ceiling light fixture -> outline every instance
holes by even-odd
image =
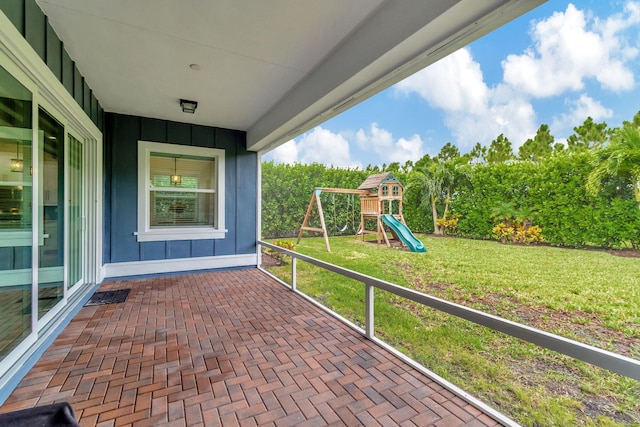
[[[186,100],[184,99],[180,99],[180,105],[184,113],[188,113],[192,114],[194,113],[196,109],[198,104],[197,101]]]
[[[170,176],[170,180],[171,184],[177,186],[181,184],[181,179],[182,181],[181,175],[177,175],[177,158],[178,157],[174,158],[174,174]]]
[[[11,159],[11,171],[14,172],[22,172],[24,167],[23,160],[21,159]]]
[[[16,158],[11,159],[10,164],[10,168],[12,172],[22,172],[24,167],[24,162],[20,157],[19,148],[19,144],[20,143],[16,142]]]

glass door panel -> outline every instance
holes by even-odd
[[[38,318],[41,318],[64,297],[64,238],[65,234],[64,223],[64,127],[40,107],[38,120],[39,128],[39,167],[41,183],[39,195],[39,204],[41,215],[41,225],[44,236],[43,244],[39,245],[38,296]]]
[[[68,248],[69,252],[68,257],[68,287],[70,288],[79,283],[83,276],[83,242],[84,238],[83,181],[83,144],[69,133],[69,147],[68,151],[69,163],[68,177],[69,181],[68,214],[69,219],[68,228]]]
[[[30,334],[32,322],[31,316],[32,248],[33,241],[32,222],[33,215],[32,206],[32,94],[3,68],[0,67],[0,300],[0,361]]]

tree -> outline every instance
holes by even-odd
[[[461,184],[470,180],[471,173],[467,161],[467,157],[461,156],[449,162],[443,163],[439,166],[444,170],[440,173],[443,177],[443,185],[444,209],[442,218],[447,219],[450,208],[454,195]]]
[[[420,205],[427,210],[430,209],[433,217],[434,233],[439,235],[439,230],[437,226],[437,220],[438,216],[437,209],[437,203],[442,192],[442,181],[435,173],[433,167],[421,167],[416,169],[410,174],[407,190],[417,190],[419,194]]]
[[[398,173],[400,169],[400,165],[399,162],[391,162],[383,171],[395,173],[396,174]]]
[[[514,158],[512,149],[512,145],[508,138],[501,133],[496,139],[492,141],[490,145],[488,150],[486,159],[488,163],[503,163]]]
[[[452,200],[458,186],[465,180],[469,180],[468,168],[465,168],[467,159],[462,156],[457,156],[448,161],[441,161],[435,160],[427,167],[416,168],[409,178],[408,190],[418,190],[420,197],[422,207],[431,210],[435,234],[443,234],[443,230],[438,224],[438,219],[442,218],[446,219],[449,213]],[[443,214],[441,218],[438,212],[441,207]]]
[[[436,158],[442,162],[447,162],[451,161],[460,157],[460,152],[457,146],[453,145],[451,142],[447,142],[441,149]]]
[[[565,152],[565,146],[561,143],[555,143],[553,147],[553,154],[559,154]]]
[[[570,135],[567,140],[568,148],[571,151],[578,151],[587,150],[593,148],[597,148],[603,145],[606,140],[610,137],[612,131],[607,128],[608,126],[605,122],[599,123],[595,123],[591,117],[588,117],[582,125],[578,127],[574,127],[575,134]]]
[[[548,157],[552,154],[554,138],[551,134],[548,125],[542,124],[537,131],[536,136],[532,139],[528,139],[519,149],[519,155],[520,159],[538,162],[542,159]]]
[[[608,145],[600,149],[597,153],[597,158],[595,167],[589,175],[587,182],[587,189],[590,194],[597,195],[602,187],[602,182],[605,178],[612,177],[622,177],[630,179],[633,190],[634,199],[640,209],[640,128],[629,123],[613,135]]]
[[[623,126],[631,126],[640,127],[640,111],[638,111],[634,116],[631,122],[627,121],[623,121]]]
[[[429,154],[425,154],[423,157],[416,161],[414,165],[413,166],[414,169],[418,169],[428,167],[433,161]]]
[[[486,161],[487,153],[487,149],[484,145],[483,147],[479,142],[477,142],[470,152],[469,155],[470,159],[470,163],[476,164],[481,162]]]
[[[421,205],[426,209],[430,209],[433,217],[434,234],[443,234],[443,232],[437,224],[438,214],[438,203],[445,202],[445,212],[448,211],[448,204],[450,200],[451,189],[454,179],[454,173],[451,164],[443,162],[435,161],[430,166],[417,169],[410,175],[408,189],[417,189],[420,194]]]
[[[408,174],[412,170],[414,165],[412,161],[408,159],[400,169],[400,172],[404,174]]]

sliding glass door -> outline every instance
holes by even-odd
[[[68,317],[101,278],[102,216],[102,136],[91,116],[99,113],[90,106],[93,114],[89,115],[64,88],[46,66],[40,67],[28,53],[18,50],[8,55],[6,34],[0,30],[0,380],[11,378],[33,349],[45,345],[56,330],[56,323]]]
[[[0,360],[17,347],[32,331],[32,267],[33,223],[32,200],[33,179],[32,173],[32,94],[17,80],[10,75],[4,68],[0,67],[0,134]]]
[[[34,107],[34,95],[0,66],[0,169],[0,362],[26,340],[34,337],[35,328],[44,325],[63,304],[65,297],[73,287],[86,282],[85,274],[89,260],[84,251],[85,243],[86,199],[85,195],[86,155],[82,140],[72,135],[64,124],[53,114],[41,107]],[[37,286],[32,285],[37,276]]]

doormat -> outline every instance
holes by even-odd
[[[95,292],[89,300],[84,306],[89,306],[109,304],[125,302],[131,289],[120,289],[120,290],[97,292]]]

